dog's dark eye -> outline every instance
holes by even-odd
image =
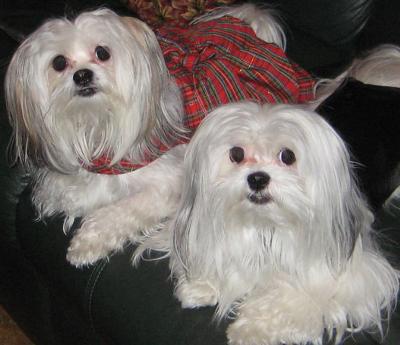
[[[104,61],[106,61],[110,59],[110,54],[108,50],[105,47],[101,46],[97,46],[95,49],[96,56],[99,60]]]
[[[296,161],[296,157],[294,153],[294,152],[287,148],[285,148],[280,151],[278,156],[280,161],[286,165],[289,165],[287,166],[294,164]]]
[[[230,149],[229,156],[231,161],[237,163],[239,163],[243,161],[245,153],[243,148],[235,146]]]
[[[67,60],[63,55],[59,55],[55,57],[52,62],[52,66],[55,71],[60,72],[66,69],[66,68],[68,64]]]

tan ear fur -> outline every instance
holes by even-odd
[[[154,40],[156,40],[154,32],[151,30],[149,26],[142,21],[136,18],[132,17],[121,17],[121,20],[125,26],[126,26],[129,31],[137,40],[144,49],[148,49],[148,43],[146,39],[146,35],[154,36]]]

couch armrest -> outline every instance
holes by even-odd
[[[62,220],[58,218],[49,220],[45,223],[34,221],[34,212],[30,200],[30,193],[28,189],[22,196],[18,208],[17,225],[18,237],[25,256],[35,267],[41,276],[61,294],[66,296],[75,306],[89,326],[108,344],[125,344],[146,345],[152,344],[175,345],[225,345],[225,323],[218,325],[212,322],[213,308],[203,308],[196,310],[184,310],[173,296],[173,287],[170,279],[167,259],[157,262],[142,262],[137,269],[132,267],[130,257],[134,249],[130,246],[123,252],[112,256],[109,261],[102,261],[91,267],[80,269],[73,268],[65,259],[70,236],[66,236],[62,231]],[[53,308],[58,309],[57,304]],[[60,314],[64,310],[58,310]]]
[[[24,254],[47,283],[65,299],[71,301],[73,309],[79,312],[79,319],[83,320],[81,332],[86,329],[90,329],[106,344],[125,345],[129,344],[142,345],[221,345],[226,344],[225,330],[227,326],[227,321],[218,325],[212,321],[214,309],[209,307],[192,310],[182,309],[173,295],[173,287],[170,278],[167,260],[142,262],[137,269],[132,266],[130,260],[133,248],[128,247],[122,252],[111,257],[109,261],[102,261],[93,266],[82,269],[76,269],[68,264],[65,257],[70,237],[62,233],[62,219],[49,220],[46,224],[34,220],[34,212],[31,204],[28,190],[21,198],[18,209],[17,225],[18,235]],[[393,252],[393,259],[399,260],[398,254],[400,219],[400,199],[397,204],[392,206],[389,211],[382,211],[378,224],[392,242],[387,250]],[[393,317],[387,336],[382,344],[390,345],[395,344],[400,332],[400,316],[398,310]],[[358,334],[346,340],[343,345],[372,345],[378,343],[375,336]],[[53,305],[53,314],[65,313],[62,305]],[[99,341],[89,344],[99,345]],[[63,341],[55,344],[68,344]]]

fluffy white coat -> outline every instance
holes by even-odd
[[[382,317],[389,316],[395,302],[399,286],[399,274],[387,261],[378,248],[372,227],[373,217],[355,182],[349,154],[343,141],[323,119],[313,112],[294,106],[260,106],[248,103],[220,107],[209,115],[190,142],[185,155],[183,191],[178,209],[166,232],[151,235],[138,252],[151,248],[169,252],[172,272],[177,281],[176,295],[184,307],[192,308],[207,305],[217,305],[216,318],[231,317],[236,320],[229,326],[227,333],[230,344],[264,345],[322,343],[324,331],[339,343],[345,331],[381,331]],[[269,183],[260,190],[252,189],[249,177],[261,172],[269,176]],[[244,156],[240,162],[230,160],[230,150],[234,147],[243,148]],[[282,153],[290,149],[296,158],[294,163],[286,164]]]

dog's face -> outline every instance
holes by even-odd
[[[229,247],[242,248],[248,240],[248,246],[243,255],[259,250],[264,245],[276,245],[283,251],[282,256],[295,255],[296,251],[306,253],[316,252],[336,263],[351,254],[358,232],[359,224],[367,211],[353,178],[350,163],[350,157],[342,140],[326,122],[316,114],[298,107],[284,105],[276,106],[266,105],[262,107],[251,103],[224,106],[210,114],[199,128],[189,145],[185,160],[185,180],[182,202],[173,226],[177,228],[175,238],[179,251],[191,255],[186,252],[191,245],[191,252],[201,251],[201,237],[209,244],[230,241]],[[206,236],[214,239],[206,241]]]
[[[186,168],[196,170],[200,182],[197,188],[204,189],[210,200],[215,200],[224,205],[223,214],[229,219],[248,221],[246,214],[256,222],[267,221],[286,226],[291,223],[295,226],[312,218],[323,192],[318,185],[327,184],[325,193],[330,193],[332,183],[341,184],[338,174],[343,175],[346,163],[349,159],[342,147],[334,147],[339,141],[334,133],[320,118],[300,109],[285,106],[260,108],[252,104],[247,104],[248,108],[242,105],[227,106],[211,114],[194,138],[188,150]]]
[[[22,43],[15,54],[8,69],[6,85],[8,107],[15,132],[18,154],[22,160],[36,160],[60,170],[65,171],[82,161],[86,163],[102,154],[109,154],[117,159],[127,154],[131,148],[147,135],[156,121],[163,98],[162,93],[167,84],[168,75],[157,40],[151,30],[138,19],[119,17],[110,10],[102,9],[81,14],[73,21],[58,19],[48,21]]]
[[[312,216],[308,213],[312,211],[310,198],[307,194],[307,187],[310,164],[304,170],[303,161],[311,159],[303,155],[306,151],[300,133],[300,138],[290,135],[293,124],[270,120],[267,126],[255,119],[246,123],[241,120],[232,127],[228,126],[225,130],[226,136],[220,137],[217,146],[212,146],[208,156],[218,160],[210,163],[210,167],[214,167],[209,176],[210,193],[215,193],[225,205],[223,212],[231,221],[247,223],[273,221],[278,225],[298,222],[300,216],[301,220]]]

